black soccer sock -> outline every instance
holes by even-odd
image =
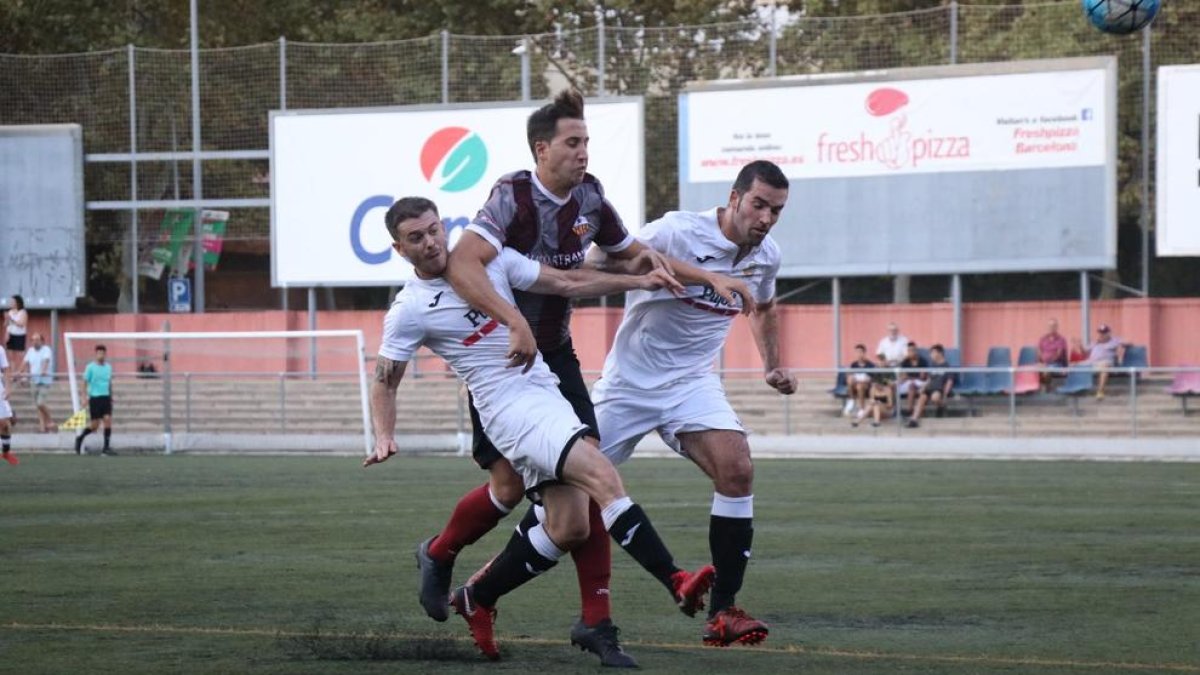
[[[0,435],[0,446],[2,446],[2,451],[6,454],[10,452],[11,448],[10,443],[11,439],[11,435],[7,434]]]
[[[103,448],[107,450],[110,448],[110,441],[112,429],[110,428],[105,428],[103,432],[104,443]]]
[[[735,597],[742,587],[746,569],[750,556],[753,537],[752,497],[732,498],[715,493],[713,509],[725,515],[712,514],[710,518],[710,548],[716,572],[716,576],[712,587],[709,616],[735,604]]]
[[[674,595],[674,588],[671,576],[681,570],[673,563],[673,557],[657,533],[651,522],[640,506],[632,502],[628,497],[624,497],[604,508],[602,515],[610,536],[645,569],[658,580]]]
[[[540,521],[537,515],[536,509],[536,505],[531,504],[528,510],[514,530],[510,539],[510,543],[523,536],[539,524]]]
[[[557,558],[565,554],[549,540],[541,524],[527,530],[521,536],[511,538],[505,548],[492,562],[489,569],[474,585],[474,599],[480,605],[493,608],[498,599],[556,565]]]

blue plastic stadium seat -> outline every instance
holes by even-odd
[[[987,372],[987,379],[986,394],[1000,394],[1007,393],[1011,390],[1013,385],[1011,372],[1007,370],[1003,370],[995,372]],[[1002,368],[1006,369],[1012,367],[1011,351],[1009,347],[994,346],[989,349],[987,363],[988,368]]]
[[[1038,362],[1038,351],[1036,347],[1027,345],[1020,348],[1017,366],[1025,366],[1036,365]]]
[[[961,352],[959,348],[953,347],[945,348],[945,357],[948,366],[952,368],[958,368],[962,367]],[[952,378],[954,382],[955,392],[963,381],[963,373],[952,373]]]
[[[1130,345],[1125,349],[1124,358],[1118,366],[1125,368],[1149,368],[1147,349],[1144,345]]]
[[[1074,366],[1067,371],[1066,381],[1056,390],[1060,394],[1065,395],[1071,398],[1073,411],[1077,415],[1079,414],[1078,397],[1092,392],[1094,388],[1094,373],[1090,366]]]

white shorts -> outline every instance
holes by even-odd
[[[507,404],[496,409],[476,401],[485,433],[496,448],[522,477],[526,490],[531,490],[544,483],[561,479],[561,463],[566,457],[565,451],[590,428],[581,422],[571,406],[553,385],[541,385],[530,382],[504,398]]]
[[[711,430],[729,430],[745,433],[745,429],[729,404],[719,378],[715,373],[698,380],[676,384],[666,389],[650,390],[607,385],[603,379],[593,387],[593,397],[601,441],[601,451],[615,464],[621,464],[631,456],[637,444],[646,433],[657,431],[665,443],[680,455],[686,456],[677,437],[681,433]]]
[[[904,379],[899,382],[897,388],[897,392],[900,396],[907,394],[910,390],[915,389],[918,394],[928,382],[926,380],[914,379]]]
[[[7,400],[0,400],[0,420],[9,419],[13,417],[12,408]]]

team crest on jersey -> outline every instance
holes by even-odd
[[[573,233],[577,236],[581,237],[585,235],[590,228],[590,223],[585,217],[579,216],[572,228]]]

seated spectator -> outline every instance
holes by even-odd
[[[879,427],[884,416],[891,417],[894,411],[894,398],[893,389],[890,384],[879,380],[874,380],[871,384],[869,399],[869,413],[872,417],[871,426]],[[858,427],[859,418],[856,417],[852,422],[853,426]]]
[[[1068,364],[1069,353],[1067,341],[1058,331],[1058,323],[1056,319],[1050,319],[1048,323],[1048,332],[1039,339],[1038,346],[1038,362],[1042,369],[1039,373],[1039,379],[1043,390],[1049,392],[1052,388],[1053,368],[1065,368]]]
[[[940,418],[944,416],[945,404],[953,388],[955,381],[955,374],[949,371],[944,349],[941,344],[934,344],[930,349],[930,358],[931,362],[928,380],[921,390],[913,412],[907,423],[907,427],[914,428],[919,427],[919,422],[928,403],[932,401],[935,406],[935,416]]]
[[[861,420],[865,416],[867,408],[867,399],[873,378],[871,373],[865,372],[849,373],[847,377],[848,411],[849,415],[857,413],[857,419]],[[874,369],[876,364],[867,358],[865,345],[858,343],[855,347],[855,360],[850,363],[848,367],[855,370]]]
[[[897,325],[893,322],[887,325],[887,334],[880,340],[876,349],[876,354],[880,367],[895,367],[904,359],[909,340],[901,334]]]
[[[916,400],[928,380],[928,373],[923,370],[929,367],[929,361],[919,354],[916,342],[909,341],[906,348],[906,356],[899,362],[899,367],[911,370],[900,375],[900,379],[897,385],[897,396],[900,398],[908,395],[908,413],[912,412],[915,406]]]
[[[1116,366],[1124,357],[1125,346],[1119,339],[1112,335],[1111,328],[1106,324],[1102,324],[1097,329],[1098,337],[1097,341],[1086,348],[1088,356],[1085,362],[1093,367],[1099,374],[1097,390],[1095,396],[1097,400],[1105,399],[1105,389],[1109,376],[1109,369]]]

